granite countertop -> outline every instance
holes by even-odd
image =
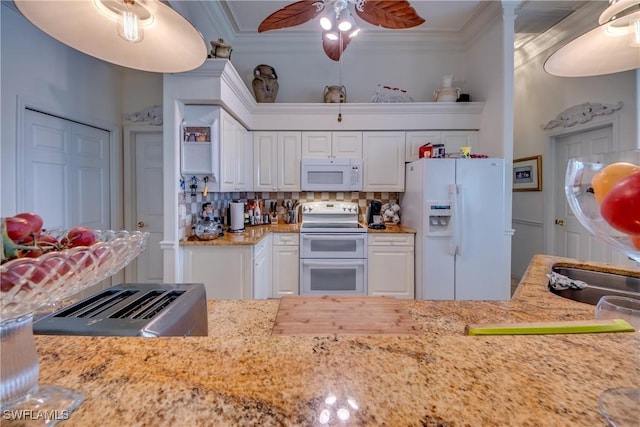
[[[325,425],[506,426],[605,426],[597,408],[598,394],[612,387],[640,387],[640,337],[639,333],[470,337],[462,334],[467,323],[593,319],[594,307],[557,297],[546,290],[546,275],[554,262],[576,263],[572,260],[539,255],[534,258],[511,301],[402,301],[424,334],[411,336],[274,336],[270,334],[278,308],[279,300],[209,301],[209,337],[143,339],[137,338],[35,336],[40,362],[40,382],[84,391],[86,399],[63,426],[177,426],[320,425],[330,416]],[[337,421],[337,410],[349,420]]]
[[[185,238],[180,241],[180,246],[215,246],[238,245],[254,245],[258,243],[270,233],[299,233],[301,223],[291,224],[282,224],[273,225],[264,225],[250,226],[246,227],[244,232],[240,233],[233,233],[225,231],[223,237],[217,239],[206,241],[202,241],[193,236]],[[401,225],[387,224],[385,230],[381,230],[367,229],[368,233],[411,233],[415,234],[417,230]]]

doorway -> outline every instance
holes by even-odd
[[[129,267],[125,272],[125,280],[130,283],[163,283],[163,264],[162,253],[160,244],[163,238],[163,135],[162,128],[157,126],[125,126],[124,145],[125,158],[124,171],[125,227],[129,230],[138,230],[148,232],[149,234],[146,250],[133,260]]]

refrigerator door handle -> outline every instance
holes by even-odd
[[[461,184],[455,184],[455,193],[453,199],[453,212],[454,228],[453,235],[454,255],[461,255],[462,235],[462,211],[463,201],[462,188]]]

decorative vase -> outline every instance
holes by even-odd
[[[271,65],[260,64],[254,68],[253,75],[254,73],[254,78],[252,84],[253,89],[256,100],[259,103],[273,103],[275,102],[279,86],[277,79],[276,71]]]
[[[324,103],[346,103],[346,89],[344,85],[340,86],[325,86],[324,91],[323,97]]]
[[[213,58],[217,58],[230,59],[232,48],[230,45],[224,43],[224,40],[220,38],[216,41],[210,41],[211,47],[212,45],[211,56]]]
[[[444,75],[442,82],[442,88],[434,90],[434,100],[437,102],[455,102],[459,98],[461,90],[460,88],[452,88],[453,79],[453,75]]]

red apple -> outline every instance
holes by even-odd
[[[30,232],[31,234],[31,226],[29,222],[24,218],[12,217],[8,217],[4,219],[6,227],[7,235],[13,242],[17,243],[21,243],[27,240],[31,239]]]
[[[71,229],[61,243],[66,247],[70,248],[74,247],[83,246],[90,246],[96,242],[96,238],[94,232],[88,228],[80,226]]]
[[[35,213],[31,212],[24,212],[15,215],[14,217],[19,218],[25,219],[29,223],[31,228],[31,232],[37,234],[35,235],[40,235],[42,229],[43,221],[42,217]]]
[[[602,201],[600,208],[600,212],[607,223],[617,230],[630,235],[640,235],[640,170],[620,180],[607,192]]]

